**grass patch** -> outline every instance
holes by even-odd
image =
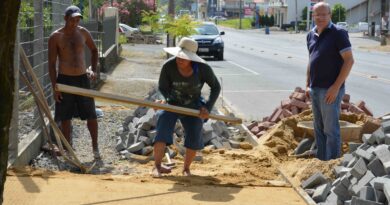
[[[218,23],[219,25],[234,28],[239,29],[239,19],[228,19],[230,20],[220,21]],[[251,21],[252,23],[252,19],[250,18],[242,18],[242,29],[250,29],[252,28]]]

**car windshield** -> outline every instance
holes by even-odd
[[[199,27],[195,28],[195,29],[199,35],[218,35],[219,33],[217,29],[214,25],[202,25]]]

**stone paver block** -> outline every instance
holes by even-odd
[[[153,147],[152,146],[148,146],[141,149],[141,154],[145,156],[146,156],[153,152]]]
[[[359,198],[366,200],[372,201],[376,201],[375,193],[375,189],[369,186],[364,186],[364,187],[360,189],[359,194]]]
[[[216,149],[220,149],[224,147],[223,146],[222,144],[218,139],[214,138],[210,141],[210,144],[214,145],[216,148]]]
[[[365,161],[362,159],[364,158],[360,158],[352,168],[350,172],[355,178],[359,179],[366,173],[367,169]]]
[[[128,147],[132,145],[134,142],[135,144],[135,135],[133,133],[129,133],[128,137],[127,138],[126,146]]]
[[[326,178],[321,172],[317,172],[304,181],[303,181],[301,185],[303,189],[306,189],[313,188],[320,185],[327,183],[327,179]]]
[[[117,141],[116,146],[117,147],[115,147],[118,152],[119,152],[126,149],[127,148],[125,144],[126,143],[123,143],[121,138],[119,137],[118,136],[116,143]]]
[[[383,121],[382,124],[382,128],[385,134],[390,134],[390,121]]]
[[[386,145],[390,145],[390,134],[385,134],[385,143]]]
[[[130,153],[134,153],[140,151],[143,147],[144,149],[145,145],[144,142],[138,142],[133,144],[128,148],[127,149]]]
[[[348,143],[349,147],[349,152],[352,153],[356,151],[358,147],[362,145],[362,143],[350,142]]]
[[[388,183],[386,184],[384,184],[383,192],[388,202],[390,202],[390,184]]]
[[[367,166],[376,177],[378,177],[386,175],[386,173],[383,165],[381,161],[376,157],[375,159],[370,162]]]
[[[152,143],[152,139],[146,136],[141,136],[141,138],[140,136],[138,140],[141,142],[144,142],[145,145],[151,145]]]
[[[344,154],[343,157],[341,165],[346,167],[349,163],[352,159],[353,161],[354,156],[351,154]]]
[[[379,190],[383,191],[384,187],[384,184],[390,184],[390,178],[384,177],[378,177],[374,178],[374,179],[370,181],[370,185],[376,189]]]
[[[374,178],[376,177],[372,174],[372,172],[371,171],[367,171],[364,176],[360,178],[360,180],[356,183],[358,184],[352,185],[352,186],[350,190],[352,194],[356,196],[362,188],[368,184],[369,184],[370,181]]]
[[[147,130],[147,135],[149,138],[154,139],[156,137],[157,133],[157,131],[155,130],[149,130],[148,132]]]
[[[382,127],[381,127],[374,132],[372,134],[376,139],[377,140],[377,144],[383,144],[385,140],[385,133],[383,131]]]
[[[375,154],[384,165],[385,163],[390,161],[390,152],[387,145],[382,144],[382,145],[377,146],[374,151]]]
[[[321,185],[316,188],[313,194],[313,197],[312,197],[314,201],[318,203],[321,202],[325,201],[328,194],[331,188],[331,184],[330,183],[326,183],[326,184]]]
[[[339,184],[333,188],[333,192],[337,195],[339,200],[343,201],[350,200],[352,196],[349,194],[348,190],[349,189],[342,184],[344,183],[341,183]]]
[[[362,138],[363,142],[368,144],[372,145],[376,143],[376,139],[374,135],[370,134],[363,134]]]
[[[386,198],[385,193],[384,195],[383,191],[378,190],[374,189],[375,191],[375,200],[376,202],[385,203],[387,199]]]
[[[229,140],[229,142],[232,148],[236,149],[240,148],[240,142],[234,141],[236,140]]]
[[[374,159],[375,157],[376,156],[368,152],[367,151],[360,148],[359,148],[355,151],[355,155],[360,157],[364,159],[369,162],[370,161]]]
[[[342,101],[348,103],[350,102],[350,95],[348,94],[344,94]]]
[[[370,201],[358,198],[359,197],[354,196],[353,198],[352,196],[351,205],[383,205],[383,203],[379,203],[374,201]]]

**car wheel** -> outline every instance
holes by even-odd
[[[223,49],[222,51],[218,53],[215,57],[217,60],[222,61],[224,58],[224,54]]]

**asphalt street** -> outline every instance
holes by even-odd
[[[291,34],[287,32],[273,32],[269,35],[265,35],[264,31],[258,30],[245,31],[226,28],[219,28],[227,33],[223,37],[225,44],[225,61],[216,61],[210,58],[208,62],[214,69],[223,86],[222,95],[231,108],[240,116],[248,120],[260,120],[264,117],[270,115],[279,104],[281,100],[288,98],[289,94],[298,86],[304,88],[308,58],[305,33]],[[351,101],[356,102],[363,99],[376,117],[381,116],[390,112],[390,53],[364,50],[360,47],[379,45],[379,42],[365,38],[361,34],[353,33],[350,37],[353,48],[355,63],[346,84],[346,92],[351,95]]]

